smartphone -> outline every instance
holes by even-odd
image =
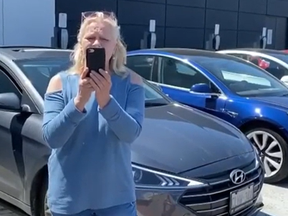
[[[86,51],[86,65],[88,69],[88,73],[87,76],[90,76],[91,71],[99,72],[99,69],[101,69],[105,70],[105,49],[103,48],[87,48]]]

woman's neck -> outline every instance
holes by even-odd
[[[111,75],[114,73],[110,66],[109,62],[107,66],[107,63],[105,67],[107,72]]]

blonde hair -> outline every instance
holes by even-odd
[[[126,45],[122,39],[120,33],[120,27],[118,26],[118,22],[115,15],[112,13],[107,14],[103,12],[94,12],[93,15],[86,17],[81,24],[77,37],[77,42],[74,47],[74,49],[71,55],[71,59],[73,64],[69,71],[75,73],[80,73],[83,71],[86,64],[85,62],[86,54],[81,45],[81,41],[84,35],[88,25],[94,22],[104,22],[108,23],[113,27],[114,31],[114,35],[116,39],[116,44],[115,51],[113,55],[109,61],[109,69],[116,73],[118,75],[122,76],[127,73],[125,68],[127,51],[126,50]]]

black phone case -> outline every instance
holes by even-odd
[[[89,76],[91,72],[92,71],[99,72],[99,69],[105,69],[105,49],[103,48],[88,48],[86,51],[86,66],[87,66],[89,70],[87,76]]]

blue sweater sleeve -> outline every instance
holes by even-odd
[[[80,121],[85,115],[86,111],[82,112],[78,111],[74,103],[74,99],[70,100],[65,107],[62,91],[55,92],[46,94],[44,100],[44,109],[42,129],[43,133],[43,137],[49,146],[49,147],[53,149],[62,147],[65,144],[72,134]]]
[[[144,117],[145,101],[145,93],[142,82],[138,84],[131,84],[128,94],[126,108],[125,110],[121,107],[113,97],[114,96],[110,96],[111,98],[109,102],[103,109],[99,109],[99,111],[106,120],[109,126],[120,140],[128,143],[132,143],[140,134],[142,129],[142,125]]]

